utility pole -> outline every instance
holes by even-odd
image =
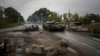
[[[70,16],[70,11],[69,9],[68,18],[69,21],[68,24],[69,31],[71,29],[70,25],[70,21],[71,15]]]
[[[42,17],[43,13],[40,13],[40,22],[42,25],[43,18]]]

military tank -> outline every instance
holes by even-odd
[[[30,27],[27,27],[22,30],[24,31],[34,31],[39,30],[39,26],[37,25],[30,25]]]
[[[65,25],[61,24],[58,22],[47,22],[43,24],[43,29],[50,31],[64,31],[65,29]]]

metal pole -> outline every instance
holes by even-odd
[[[43,14],[41,12],[40,17],[40,22],[42,25],[42,16]]]
[[[40,15],[40,24],[42,24],[42,15]]]
[[[70,11],[69,9],[68,20],[69,20],[68,25],[69,31],[70,29]]]

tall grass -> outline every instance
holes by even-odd
[[[95,23],[97,24],[91,25],[89,26],[88,30],[91,34],[91,32],[95,34],[100,34],[100,23]]]

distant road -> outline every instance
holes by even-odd
[[[0,32],[7,32],[20,30],[24,29],[27,25],[28,28],[31,24],[25,24],[20,26],[8,28],[0,29]]]
[[[31,23],[29,24],[25,24],[20,26],[8,28],[2,29],[0,29],[0,33],[5,32],[15,31],[22,30],[27,27],[31,27],[29,26],[33,24]],[[38,25],[40,30],[43,30],[42,25],[43,24],[35,24],[35,23],[32,25]]]

